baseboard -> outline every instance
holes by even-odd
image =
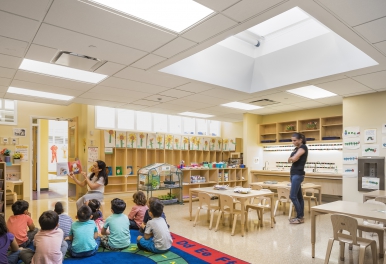
[[[40,191],[49,191],[49,188],[40,188]]]

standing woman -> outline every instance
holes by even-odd
[[[106,173],[106,165],[104,161],[98,160],[93,163],[92,172],[89,176],[84,172],[81,173],[85,179],[83,181],[79,181],[74,174],[70,174],[69,177],[74,180],[77,185],[83,187],[87,185],[88,191],[85,195],[79,198],[76,203],[78,209],[88,201],[92,199],[95,199],[102,202],[104,198],[104,188],[108,183],[108,177]]]
[[[293,145],[294,143],[295,148],[288,159],[288,162],[292,163],[290,173],[291,187],[290,194],[290,198],[292,202],[295,207],[297,213],[297,217],[290,219],[290,224],[297,224],[304,223],[304,201],[301,186],[305,176],[305,172],[304,169],[308,154],[308,149],[306,145],[306,140],[304,134],[298,133],[294,133],[291,138]]]

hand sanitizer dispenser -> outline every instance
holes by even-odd
[[[384,173],[385,161],[385,157],[358,157],[358,191],[363,191],[367,192],[377,190],[385,190],[385,177]]]

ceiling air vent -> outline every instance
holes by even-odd
[[[106,61],[84,55],[78,54],[72,52],[64,51],[59,51],[54,57],[51,61],[51,63],[78,69],[93,72],[103,65]]]
[[[261,100],[256,100],[249,103],[252,104],[259,106],[266,106],[270,105],[279,104],[280,102],[275,101],[268,99],[259,99]]]

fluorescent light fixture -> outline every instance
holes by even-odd
[[[213,115],[204,114],[192,112],[183,112],[181,113],[178,114],[180,115],[195,117],[206,118],[213,117]]]
[[[239,102],[230,102],[232,103],[220,104],[223,106],[227,107],[240,109],[245,110],[254,110],[258,109],[263,108],[263,107],[250,104],[243,103]]]
[[[76,69],[58,65],[37,61],[27,59],[23,59],[19,69],[32,72],[68,79],[90,83],[97,83],[101,81],[107,77],[107,75],[100,74]]]
[[[291,93],[304,97],[312,99],[317,99],[329,97],[336,96],[337,94],[331,92],[312,85],[308,86],[289,90],[286,91],[290,93]]]
[[[208,16],[214,11],[192,0],[90,0],[90,1],[127,14],[171,30],[178,32],[182,31]]]
[[[26,89],[22,88],[13,87],[9,87],[7,92],[9,93],[23,95],[25,96],[38,97],[50,99],[67,101],[71,100],[75,97],[71,96],[58,94],[46,92],[39,91]]]

